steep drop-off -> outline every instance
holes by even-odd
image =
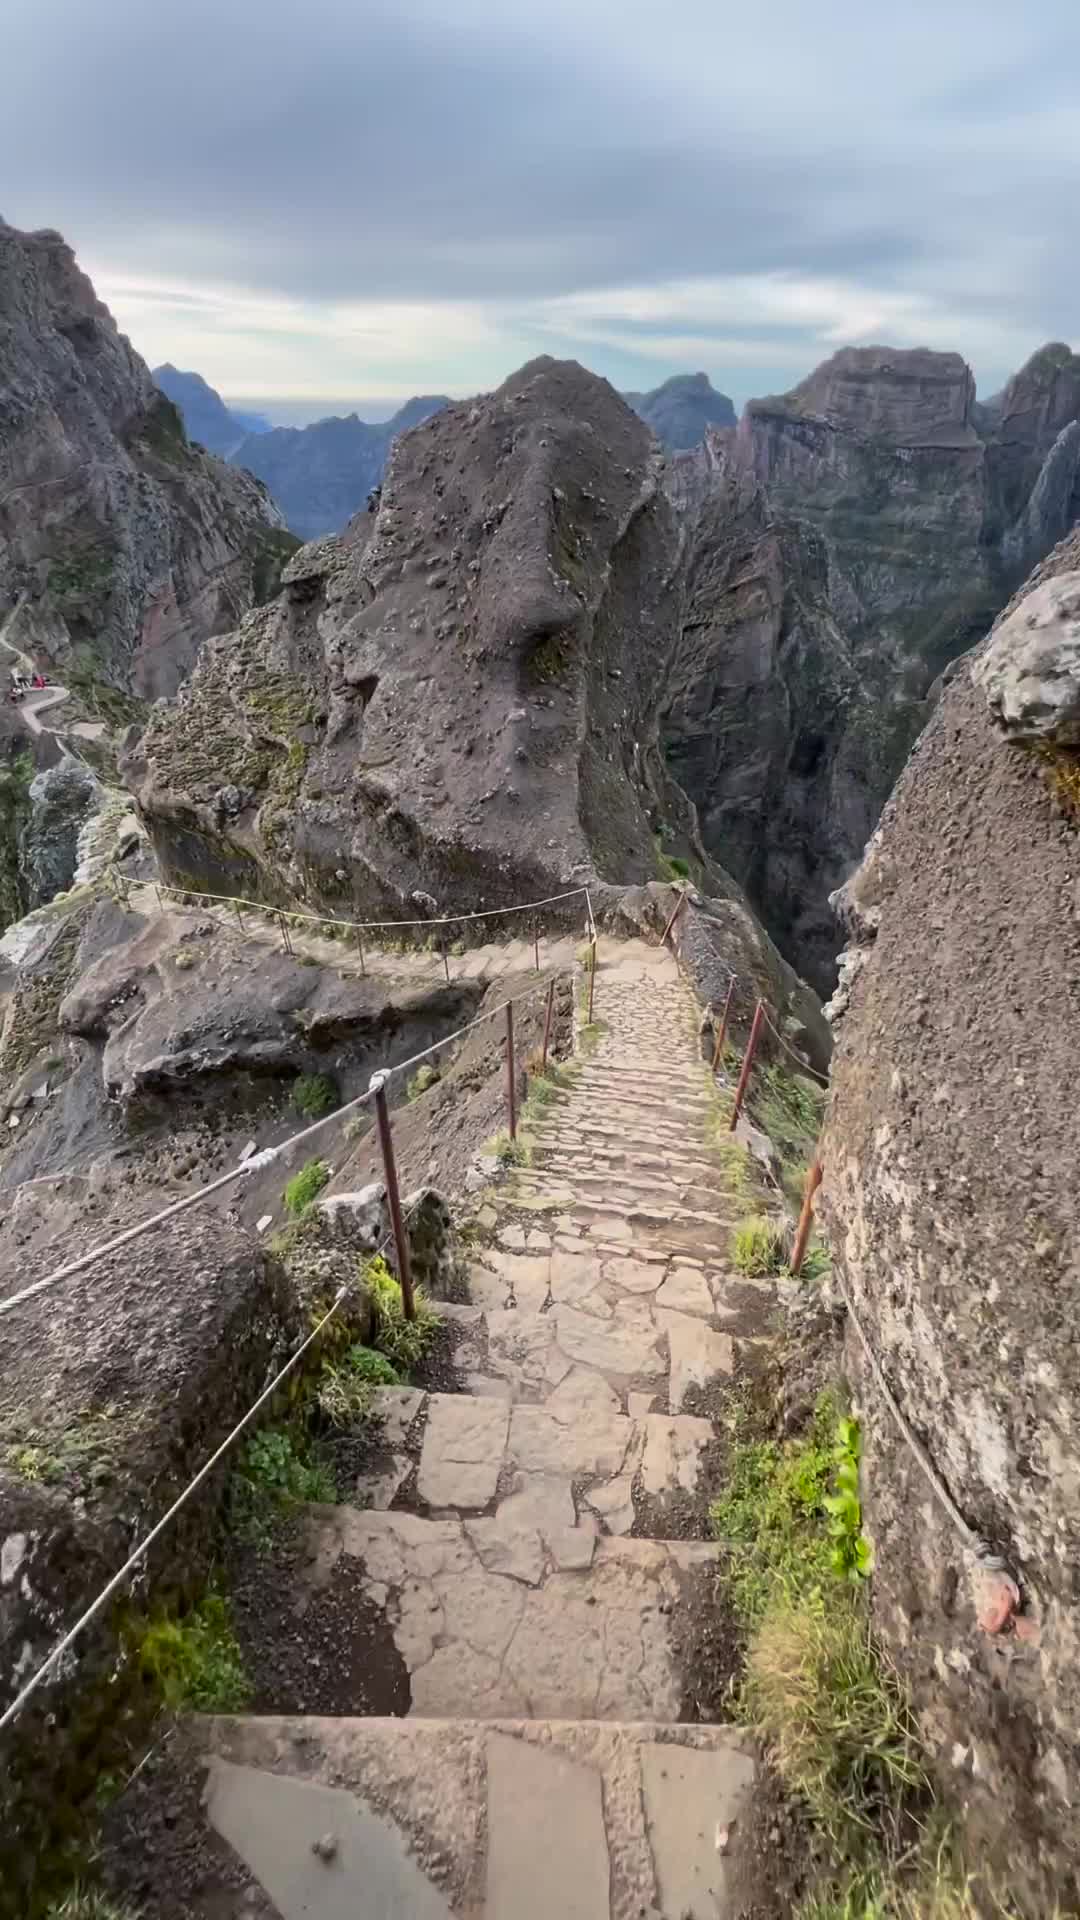
[[[685,602],[663,727],[672,767],[699,808],[706,844],[728,865],[796,964],[824,991],[831,982],[837,938],[824,902],[853,866],[927,713],[930,690],[945,666],[980,638],[1025,572],[1074,524],[1080,512],[1080,365],[1065,347],[1037,353],[997,401],[978,407],[971,372],[958,354],[845,348],[787,395],[749,403],[736,432],[713,432],[704,447],[673,462],[670,487],[684,524]]]
[[[7,637],[90,700],[117,694],[151,699],[175,691],[207,635],[222,630],[275,589],[283,560],[295,546],[265,488],[247,474],[229,469],[188,443],[181,421],[76,265],[72,251],[55,232],[22,233],[0,222],[0,622],[17,615]]]
[[[301,428],[280,427],[247,436],[230,453],[234,464],[250,471],[265,483],[281,506],[291,530],[306,540],[342,530],[351,516],[363,508],[370,490],[380,484],[395,438],[449,404],[444,396],[413,397],[387,421],[369,425],[355,414],[328,417]]]

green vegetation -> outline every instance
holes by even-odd
[[[771,1139],[784,1167],[804,1167],[811,1157],[821,1130],[826,1101],[826,1090],[815,1081],[793,1069],[772,1064],[755,1070],[752,1079],[749,1103],[754,1121]]]
[[[293,1106],[307,1118],[312,1120],[324,1117],[335,1110],[340,1103],[338,1088],[330,1076],[323,1074],[305,1074],[298,1077],[293,1083],[291,1094]]]
[[[746,1671],[736,1702],[737,1714],[757,1729],[784,1787],[807,1809],[819,1836],[816,1852],[823,1878],[797,1912],[800,1920],[977,1920],[973,1889],[935,1817],[926,1756],[904,1688],[874,1642],[865,1601],[864,1576],[872,1565],[869,1545],[862,1533],[858,1491],[859,1429],[832,1392],[820,1395],[808,1432],[786,1443],[755,1437],[747,1407],[736,1423],[727,1489],[710,1510],[713,1534],[723,1542],[725,1582],[733,1616],[747,1638]]]
[[[661,880],[674,884],[689,880],[691,876],[690,862],[683,857],[668,854],[664,847],[661,835],[656,835],[654,839],[658,876]]]
[[[135,1911],[125,1904],[119,1904],[102,1892],[78,1883],[60,1900],[52,1904],[47,1911],[46,1920],[139,1920]]]
[[[237,1712],[250,1702],[251,1690],[233,1628],[228,1602],[220,1592],[211,1587],[193,1610],[179,1618],[161,1616],[142,1624],[136,1643],[136,1656],[143,1673],[153,1681],[166,1707],[172,1711]]]
[[[302,543],[298,537],[283,529],[264,529],[257,532],[252,572],[252,585],[254,604],[259,607],[274,598],[280,589],[283,569]]]
[[[778,1274],[783,1267],[785,1250],[783,1231],[777,1223],[761,1216],[754,1216],[743,1221],[733,1234],[732,1253],[733,1262],[739,1273],[755,1278]]]
[[[1050,790],[1065,816],[1073,822],[1080,821],[1080,749],[1044,742],[1034,745],[1031,750],[1041,767]]]
[[[287,1211],[293,1219],[300,1219],[330,1180],[330,1169],[324,1161],[316,1158],[311,1160],[287,1182],[283,1192],[283,1199]]]
[[[228,1496],[229,1519],[240,1537],[264,1546],[270,1539],[276,1522],[295,1507],[309,1502],[334,1503],[338,1495],[332,1473],[308,1437],[290,1428],[264,1428],[250,1437],[230,1477]]]
[[[399,1375],[408,1373],[426,1357],[439,1330],[440,1320],[419,1290],[414,1291],[415,1317],[411,1322],[405,1317],[400,1285],[381,1255],[367,1262],[364,1275],[372,1300],[375,1314],[374,1345],[390,1362]]]
[[[50,565],[46,583],[47,591],[65,613],[101,608],[112,586],[115,558],[114,552],[105,541],[69,547],[62,556]]]
[[[354,1420],[368,1418],[375,1392],[380,1387],[402,1385],[400,1372],[385,1353],[355,1342],[338,1361],[328,1361],[323,1367],[316,1389],[316,1402],[321,1413],[332,1427],[344,1426]]]
[[[180,410],[165,394],[159,391],[138,428],[139,436],[151,451],[173,464],[180,464],[192,456]]]
[[[0,761],[0,934],[10,924],[21,918],[26,909],[27,899],[18,860],[20,838],[30,812],[29,789],[34,776],[33,756],[29,751],[21,750],[9,759]]]
[[[441,1080],[441,1073],[439,1068],[429,1063],[423,1063],[407,1082],[407,1097],[410,1102],[415,1101]]]
[[[112,1479],[117,1469],[117,1462],[132,1431],[132,1423],[111,1405],[101,1410],[87,1409],[75,1415],[64,1429],[49,1432],[9,1419],[0,1424],[0,1459],[7,1468],[26,1482],[48,1485],[64,1484],[75,1490],[88,1490]]]

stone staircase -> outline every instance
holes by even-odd
[[[536,1127],[530,1162],[480,1201],[469,1304],[445,1309],[459,1322],[459,1392],[382,1391],[383,1449],[349,1505],[310,1510],[310,1556],[299,1613],[347,1566],[408,1675],[407,1718],[245,1717],[208,1722],[208,1816],[288,1920],[390,1920],[409,1915],[521,1920],[711,1920],[736,1911],[728,1835],[744,1815],[755,1769],[741,1734],[682,1721],[684,1626],[699,1568],[712,1557],[704,1510],[723,1447],[711,1417],[766,1337],[771,1295],[735,1277],[728,1263],[731,1228],[739,1214],[707,1137],[715,1106],[697,1046],[695,1009],[669,954],[641,943],[603,943],[596,1003],[606,1031]]]

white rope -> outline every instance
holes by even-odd
[[[0,1717],[0,1732],[11,1723],[82,1632],[96,1618],[192,1495],[199,1487],[318,1336],[356,1283],[351,1281],[341,1288],[327,1312],[256,1401],[174,1502],[49,1655]]]
[[[261,1149],[240,1162],[237,1166],[201,1188],[0,1301],[0,1317],[64,1279],[71,1278],[155,1228],[205,1200],[237,1180],[267,1167],[374,1097],[370,1084],[367,1091],[296,1133],[277,1146]],[[508,1005],[516,1005],[544,990],[562,969],[556,968],[523,991],[393,1067],[382,1070],[387,1078],[405,1073],[427,1058],[504,1012]]]
[[[202,902],[210,901],[234,909],[243,909],[269,915],[292,924],[301,920],[317,926],[337,926],[356,931],[377,932],[382,929],[393,930],[410,927],[465,926],[474,921],[531,911],[585,894],[588,900],[588,888],[580,886],[558,895],[517,905],[465,912],[441,917],[361,922],[336,917],[330,914],[315,915],[303,910],[276,906],[238,896],[223,896],[159,881],[151,883],[160,894],[167,894],[197,906]],[[592,922],[591,902],[588,914]]]
[[[770,1016],[767,1005],[763,1000],[763,1019],[775,1038],[795,1062],[802,1073],[815,1080],[827,1090],[830,1084],[829,1080],[808,1064],[798,1052],[779,1031]]]

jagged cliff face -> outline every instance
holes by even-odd
[[[20,608],[11,639],[77,691],[103,687],[149,699],[172,692],[193,663],[204,637],[232,625],[244,610],[274,589],[283,560],[294,548],[264,487],[188,445],[179,417],[79,270],[69,247],[53,232],[26,234],[0,223],[0,620]]]
[[[980,638],[1023,575],[1080,516],[1080,363],[1064,348],[1044,348],[987,408],[976,405],[971,373],[959,355],[869,348],[842,350],[788,395],[750,403],[735,433],[711,433],[705,449],[674,463],[671,491],[683,514],[687,567],[677,669],[663,726],[672,763],[700,811],[706,843],[723,856],[791,957],[822,990],[829,988],[838,939],[824,902],[852,868],[928,711],[927,697],[945,666]]]
[[[845,963],[847,1009],[839,1020],[821,1200],[839,1274],[900,1408],[967,1523],[1018,1576],[1021,1610],[1001,1634],[987,1633],[1006,1587],[979,1574],[902,1438],[854,1333],[847,1352],[865,1431],[864,1507],[875,1548],[874,1611],[888,1647],[912,1682],[925,1726],[979,1848],[1004,1870],[1033,1913],[1072,1907],[1080,1885],[1078,1715],[1080,1711],[1080,1429],[1080,1276],[1076,1232],[1080,1198],[1075,1132],[1075,1069],[1080,1046],[1080,910],[1075,817],[1062,817],[1054,792],[1076,795],[1076,749],[1010,745],[966,662],[959,664],[897,788],[844,906],[856,943]],[[1070,536],[1037,574],[1048,580],[1080,567],[1080,536]],[[1020,636],[1036,633],[1021,615]]]
[[[252,893],[385,917],[515,904],[590,882],[599,907],[620,889],[657,878],[657,836],[689,860],[704,891],[725,901],[733,954],[785,998],[795,985],[725,873],[705,857],[692,809],[662,762],[656,712],[677,623],[677,537],[671,506],[660,484],[662,457],[648,431],[608,384],[573,364],[542,360],[525,367],[492,395],[442,412],[397,441],[377,513],[358,516],[344,536],[307,546],[286,571],[282,598],[209,646],[174,705],[156,710],[127,768],[167,875],[210,890]]]

